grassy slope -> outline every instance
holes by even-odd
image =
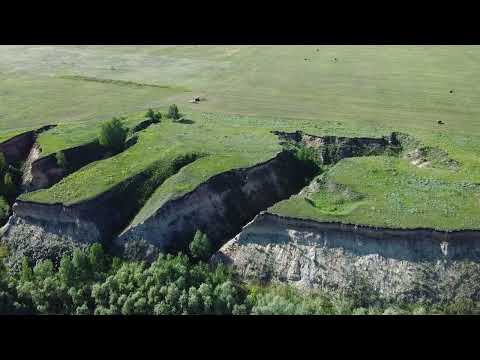
[[[264,128],[255,129],[247,124],[243,126],[238,123],[234,126],[230,126],[223,119],[206,115],[193,115],[188,117],[196,122],[192,124],[180,124],[165,120],[160,124],[153,125],[139,134],[139,142],[121,154],[108,159],[92,163],[67,177],[51,188],[22,195],[20,199],[50,203],[61,202],[65,204],[71,204],[92,198],[106,191],[113,186],[144,170],[156,162],[165,159],[192,152],[198,152],[205,153],[213,157],[220,153],[223,163],[216,160],[210,161],[200,160],[196,166],[195,174],[188,177],[189,184],[184,184],[185,188],[189,188],[215,174],[231,168],[247,166],[269,159],[280,149],[275,137]],[[250,132],[249,138],[245,139],[244,132]],[[216,163],[212,168],[211,163]]]
[[[451,134],[447,131],[437,132],[416,131],[416,137],[425,144],[438,147],[446,151],[449,157],[460,162],[460,169],[455,171],[435,165],[419,169],[402,156],[400,158],[384,156],[343,159],[324,175],[325,181],[319,190],[307,196],[313,203],[307,201],[300,194],[277,204],[268,209],[272,212],[299,218],[307,218],[322,221],[328,221],[396,228],[433,228],[441,230],[480,229],[478,218],[480,214],[480,136]]]
[[[98,137],[101,127],[103,121],[99,121],[95,122],[87,122],[61,123],[56,127],[39,135],[37,140],[42,150],[41,156],[44,157],[56,152],[69,148],[78,146],[94,140]],[[124,125],[131,128],[145,119],[145,111],[130,115],[124,119]],[[101,119],[104,120],[110,120],[108,119]]]
[[[8,130],[0,131],[0,143],[8,140],[22,133],[32,130],[31,128],[19,128],[12,130]]]
[[[91,116],[87,113],[107,100],[117,116],[127,109],[163,105],[164,101],[177,102],[181,108],[190,110],[196,123],[192,125],[160,125],[164,135],[147,139],[155,129],[147,130],[142,141],[124,154],[89,167],[69,177],[49,190],[29,195],[42,201],[63,201],[69,203],[93,196],[151,163],[164,151],[175,148],[181,153],[191,147],[216,154],[235,154],[230,161],[221,162],[208,157],[188,166],[161,186],[135,220],[139,222],[173,194],[182,194],[216,172],[265,160],[279,149],[276,139],[267,133],[271,130],[302,130],[314,134],[332,134],[354,136],[380,136],[392,131],[408,132],[427,144],[442,148],[463,164],[459,172],[431,169],[418,169],[406,162],[383,158],[341,161],[330,175],[333,180],[364,194],[361,202],[339,205],[335,194],[319,193],[311,197],[325,208],[319,211],[303,200],[295,198],[274,207],[274,211],[318,219],[404,227],[428,226],[447,229],[478,226],[475,221],[479,214],[478,189],[475,184],[480,182],[480,126],[480,93],[476,91],[480,76],[480,48],[473,46],[381,46],[293,46],[229,46],[136,47],[5,47],[0,52],[0,75],[9,80],[10,86],[0,96],[17,96],[7,107],[0,102],[0,130],[12,127],[5,119],[11,115],[21,126],[26,108],[39,109],[33,122],[44,123],[39,119],[57,102],[61,108],[84,112],[77,116],[61,115],[62,121],[98,119],[111,116]],[[62,75],[76,75],[190,88],[192,93],[165,94],[160,100],[151,101],[142,96],[132,97],[137,91],[171,91],[157,88],[137,89],[106,83],[58,79]],[[60,94],[45,96],[39,87],[55,89],[61,80],[102,88],[92,92],[85,103],[75,103]],[[58,141],[45,135],[46,152],[72,144],[65,140]],[[186,102],[193,94],[207,97],[207,101],[194,105]],[[66,95],[70,90],[67,85],[58,86]],[[108,93],[114,86],[119,95]],[[443,120],[446,124],[438,127],[437,120]],[[386,176],[396,171],[396,177]],[[78,88],[83,93],[91,90]],[[11,60],[15,55],[14,67]]]

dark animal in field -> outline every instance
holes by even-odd
[[[443,121],[439,120],[436,122],[441,125],[445,124],[444,123]]]
[[[338,60],[335,56],[334,61],[335,62],[339,61]]]
[[[452,94],[454,93],[454,90],[450,90],[449,93]]]
[[[193,99],[188,102],[193,103],[197,103],[201,101],[202,99],[199,97],[194,97]]]

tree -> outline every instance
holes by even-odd
[[[22,282],[24,282],[31,281],[33,277],[33,271],[30,265],[28,258],[25,255],[22,260],[22,267],[21,274],[20,278]]]
[[[298,159],[306,164],[313,173],[317,173],[320,171],[322,164],[321,158],[320,157],[315,149],[302,145],[295,150],[294,154]]]
[[[67,161],[65,157],[64,151],[60,151],[56,153],[56,155],[57,165],[67,172],[68,169],[68,165]]]
[[[101,130],[99,138],[100,145],[107,147],[111,149],[115,152],[120,152],[124,149],[127,136],[128,132],[128,128],[124,127],[121,119],[115,117],[108,121],[102,124]]]
[[[10,172],[6,172],[4,176],[2,193],[7,197],[10,198],[16,195],[16,186],[13,179],[12,175]]]
[[[146,119],[147,118],[153,122],[153,123],[157,123],[160,122],[161,118],[161,113],[159,112],[154,112],[151,108],[147,111],[146,115]]]
[[[200,260],[207,260],[213,252],[213,247],[210,241],[206,235],[199,230],[197,230],[192,241],[189,246],[190,251],[193,257]]]
[[[61,260],[60,265],[58,271],[61,282],[66,286],[69,287],[73,286],[75,283],[76,276],[75,272],[75,268],[73,264],[70,256],[66,255],[64,255]]]
[[[10,215],[10,207],[6,198],[0,195],[0,223],[1,223],[7,220],[9,215]],[[0,248],[1,249],[1,245]]]
[[[175,104],[171,104],[168,110],[168,118],[175,120],[177,120],[180,118],[180,114],[178,108]]]
[[[4,156],[3,152],[0,152],[0,173],[3,173],[7,167],[7,163],[5,158],[5,154]]]
[[[89,259],[93,273],[101,273],[106,270],[105,269],[106,262],[105,255],[102,245],[98,243],[95,243],[90,247],[89,252]]]

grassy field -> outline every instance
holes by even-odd
[[[272,116],[335,121],[373,126],[400,126],[406,130],[430,129],[437,120],[444,120],[449,131],[467,133],[480,131],[480,93],[476,90],[480,79],[480,47],[474,46],[102,46],[1,46],[0,51],[0,130],[56,122],[99,119],[115,115],[132,113],[148,107],[162,106],[165,102],[177,101],[181,107],[199,108],[203,111],[256,116]],[[121,86],[117,84],[67,79],[63,76],[81,76],[167,86],[172,88],[138,87]],[[207,101],[195,105],[186,103],[194,95],[205,96]]]
[[[382,136],[394,131],[405,132],[419,139],[424,145],[438,147],[461,164],[457,171],[434,166],[419,169],[404,158],[374,157],[342,160],[325,175],[320,186],[305,200],[303,196],[295,196],[272,207],[271,211],[297,217],[392,227],[432,227],[446,230],[480,227],[480,93],[477,89],[480,78],[480,47],[474,46],[105,46],[1,46],[0,54],[0,139],[5,139],[16,131],[49,123],[62,123],[58,127],[42,134],[39,139],[43,155],[92,140],[97,136],[101,120],[130,113],[127,122],[137,122],[149,106],[164,111],[166,105],[175,102],[194,124],[176,124],[166,121],[142,131],[138,143],[123,153],[109,159],[90,164],[49,189],[23,195],[27,200],[71,204],[94,197],[159,161],[193,151],[209,154],[187,166],[160,186],[134,220],[139,223],[171,197],[183,194],[215,174],[232,168],[248,166],[268,159],[281,149],[271,130],[295,131],[300,130],[317,135],[364,136]],[[194,95],[207,99],[197,104],[187,103]]]

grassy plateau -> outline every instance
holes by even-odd
[[[50,188],[21,195],[24,200],[70,205],[93,198],[149,167],[183,154],[197,152],[205,155],[182,169],[159,186],[132,222],[141,222],[169,199],[190,191],[210,177],[229,169],[250,166],[273,157],[282,148],[272,130],[293,131],[300,130],[313,135],[363,136],[376,137],[399,131],[413,136],[424,146],[437,147],[460,165],[453,169],[432,162],[424,167],[417,166],[404,156],[381,156],[344,159],[314,180],[309,190],[273,206],[270,211],[294,217],[396,228],[480,229],[480,113],[480,47],[474,46],[103,46],[1,46],[0,54],[0,140],[5,140],[22,131],[52,123],[60,125],[40,135],[39,142],[44,156],[97,138],[101,122],[113,116],[125,116],[129,126],[140,121],[149,107],[165,112],[169,103],[176,103],[191,123],[174,123],[167,119],[138,133],[139,139],[136,144],[116,156],[89,164]],[[205,99],[196,105],[188,102],[195,95]]]

